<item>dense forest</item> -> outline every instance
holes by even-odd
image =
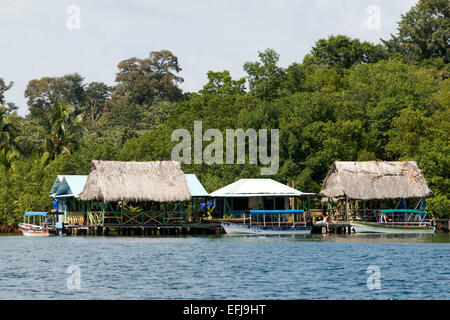
[[[396,33],[379,45],[338,34],[318,40],[301,62],[294,62],[286,68],[278,66],[279,56],[274,48],[260,51],[258,61],[243,63],[246,78],[233,79],[227,71],[208,71],[208,83],[199,92],[183,92],[179,87],[183,80],[179,75],[181,67],[177,57],[169,50],[153,51],[145,58],[132,58],[119,62],[114,87],[98,82],[86,83],[82,75],[76,73],[55,77],[45,77],[29,81],[25,91],[29,112],[25,117],[18,116],[15,102],[5,101],[5,94],[14,83],[0,77],[0,224],[12,226],[21,221],[24,212],[30,210],[51,210],[50,188],[57,174],[89,174],[91,159],[131,161],[170,160],[172,148],[178,143],[170,141],[174,129],[183,128],[193,131],[194,120],[203,121],[203,128],[217,128],[224,132],[228,128],[280,128],[280,170],[272,178],[283,183],[294,180],[297,190],[319,192],[324,178],[333,161],[340,160],[416,160],[435,196],[427,200],[427,210],[437,217],[450,217],[449,181],[450,155],[450,114],[449,45],[450,25],[448,0],[422,0],[401,17]],[[195,172],[209,193],[242,177],[260,177],[260,166],[246,163],[231,165],[183,165],[184,172]]]

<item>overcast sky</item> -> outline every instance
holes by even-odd
[[[287,66],[295,61],[300,62],[316,40],[333,35],[342,34],[373,42],[389,38],[391,33],[395,33],[400,15],[406,13],[417,1],[413,0],[208,0],[33,0],[0,0],[0,74],[7,82],[14,81],[14,87],[8,91],[6,98],[20,106],[19,112],[22,116],[27,113],[26,99],[22,96],[29,80],[49,76],[60,76],[78,71],[89,82],[98,80],[113,85],[118,62],[134,56],[141,58],[147,57],[150,51],[168,49],[176,55],[182,68],[181,77],[185,78],[181,88],[187,91],[198,91],[206,82],[206,74],[208,70],[220,71],[229,70],[234,79],[245,76],[241,66],[247,61],[257,61],[258,51],[273,47],[280,55],[280,66]]]

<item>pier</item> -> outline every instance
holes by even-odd
[[[96,225],[90,225],[70,224],[64,225],[63,234],[70,236],[167,236],[190,235],[219,235],[225,233],[221,225],[216,223],[186,223],[188,224],[160,225],[111,225],[104,226],[100,224]]]
[[[330,231],[328,233],[326,226],[321,223],[314,223],[312,229],[312,233],[315,234],[327,234],[325,233],[334,234],[350,234],[354,232],[352,232],[351,223],[342,221],[335,223],[330,223],[329,226]]]

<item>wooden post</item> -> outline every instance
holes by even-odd
[[[106,225],[105,224],[104,221],[105,223],[104,219],[105,215],[105,203],[106,202],[102,201],[102,226]]]
[[[166,208],[167,210],[166,206],[166,202],[163,202],[163,224],[166,224]]]
[[[366,211],[366,200],[363,201],[364,211],[364,222],[367,222]]]
[[[310,197],[309,195],[307,199],[308,205],[308,220],[310,217],[311,202],[311,201]]]
[[[347,222],[348,220],[348,199],[346,195],[345,198],[345,205],[344,209],[345,213],[345,218]]]

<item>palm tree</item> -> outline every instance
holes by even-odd
[[[65,153],[70,154],[78,147],[82,132],[86,130],[82,123],[83,116],[82,114],[76,115],[74,113],[74,107],[68,104],[58,102],[51,106],[50,111],[46,113],[42,112],[36,117],[37,121],[36,129],[38,130],[43,141],[43,148],[49,155],[49,160],[53,160],[58,154]]]
[[[4,148],[0,150],[0,165],[1,165],[8,171],[12,168],[13,164],[13,160],[16,158],[17,154],[18,153],[14,152],[8,151]]]
[[[17,116],[15,112],[11,114],[8,113],[5,106],[1,104],[0,109],[0,148],[6,149],[8,150],[12,149],[15,145],[15,138],[19,132],[19,122]]]

